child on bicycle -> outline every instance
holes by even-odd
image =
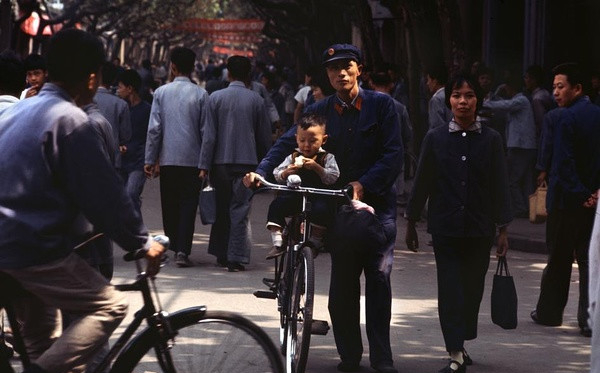
[[[292,154],[288,155],[282,163],[274,169],[273,174],[277,183],[285,183],[288,177],[293,174],[300,176],[303,186],[318,188],[324,188],[335,183],[340,173],[334,155],[321,148],[327,139],[325,118],[311,112],[300,117],[297,124],[296,135],[297,148]],[[273,247],[266,258],[271,259],[279,256],[284,253],[282,231],[285,222],[285,217],[293,214],[300,209],[301,196],[294,194],[280,194],[269,206],[267,221],[267,229],[271,232]],[[325,231],[325,223],[328,213],[331,208],[327,198],[311,196],[311,236],[309,240],[314,246],[314,250],[322,247],[322,241]]]

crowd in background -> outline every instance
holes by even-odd
[[[211,230],[209,253],[216,257],[217,264],[232,272],[243,271],[251,258],[248,219],[250,195],[241,182],[244,175],[254,170],[278,137],[293,138],[290,132],[308,107],[323,109],[323,105],[310,106],[343,91],[333,88],[322,66],[310,67],[303,72],[303,82],[298,82],[299,72],[290,67],[271,65],[237,56],[224,60],[213,58],[198,62],[195,54],[187,48],[174,48],[169,66],[153,65],[147,59],[136,69],[121,65],[118,59],[102,64],[98,88],[93,97],[74,96],[75,103],[87,114],[102,143],[102,150],[120,177],[133,204],[133,213],[141,217],[142,192],[145,179],[161,175],[161,197],[164,230],[170,238],[176,264],[182,268],[195,265],[190,258],[200,180],[210,177],[218,189],[216,221]],[[551,181],[550,173],[555,165],[557,137],[557,121],[565,116],[557,81],[550,90],[550,73],[539,66],[530,66],[524,71],[497,71],[480,63],[474,63],[468,78],[456,82],[444,65],[425,66],[420,88],[419,107],[410,109],[407,85],[398,66],[391,65],[359,68],[360,52],[354,52],[360,92],[370,91],[366,97],[391,103],[399,128],[392,131],[400,136],[406,159],[417,159],[422,133],[426,139],[442,137],[440,127],[452,127],[458,111],[449,104],[448,92],[456,88],[481,89],[482,102],[477,102],[476,126],[469,130],[481,133],[481,126],[495,129],[499,135],[483,130],[503,158],[493,164],[506,165],[510,207],[503,206],[503,223],[529,216],[528,196],[539,186]],[[11,107],[21,100],[28,100],[43,92],[49,74],[45,57],[33,54],[22,60],[12,52],[6,51],[0,55],[0,118],[9,118]],[[85,259],[97,268],[109,280],[112,275],[112,243],[108,239],[94,243],[97,247],[85,255]],[[404,169],[395,181],[396,205],[405,206],[410,197],[406,182],[411,179],[414,165],[406,162]],[[594,105],[600,105],[600,74],[593,75],[580,85]],[[537,324],[560,325],[563,313],[551,319],[542,313],[542,296],[531,317]],[[587,298],[580,299],[578,320],[582,336],[592,336],[587,324]],[[81,217],[78,239],[83,241],[97,233],[93,225]],[[413,220],[424,214],[422,205],[428,199],[424,196],[410,214]],[[551,219],[553,232],[566,237],[564,223]],[[463,367],[468,357],[462,346],[455,348],[459,360],[456,366]],[[587,294],[587,277],[581,281],[580,295]],[[377,370],[394,372],[391,361],[384,360],[388,369]],[[354,370],[359,362],[353,362],[341,367]],[[438,246],[453,246],[437,237]],[[578,254],[581,269],[588,259]],[[548,237],[549,245],[558,245],[557,238]],[[484,244],[491,247],[495,230]],[[542,282],[542,294],[548,277],[545,272]],[[422,128],[413,128],[412,123],[427,124]],[[46,94],[56,88],[49,82]],[[448,88],[448,81],[461,85]],[[480,153],[489,157],[490,148]],[[360,103],[350,104],[360,110]],[[332,54],[343,53],[332,48]],[[355,111],[353,120],[360,121]],[[456,131],[467,130],[457,125]],[[570,277],[571,255],[568,263]]]

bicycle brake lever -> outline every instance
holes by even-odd
[[[354,195],[354,189],[352,185],[348,184],[343,189],[349,201],[350,201],[353,199]]]
[[[124,260],[128,262],[144,258],[146,254],[147,250],[145,249],[140,249],[126,253],[123,257]],[[165,247],[165,251],[169,249],[170,241],[168,237],[164,235],[157,235],[152,237],[152,239],[160,244]],[[163,259],[160,259],[165,263],[167,262]]]

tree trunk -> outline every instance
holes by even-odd
[[[0,3],[0,50],[4,50],[11,47],[12,34],[13,24],[13,15],[11,3],[11,0],[1,0]]]

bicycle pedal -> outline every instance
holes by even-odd
[[[276,293],[271,291],[262,291],[258,290],[260,291],[256,291],[253,293],[255,297],[259,298],[268,299],[276,299],[277,297]]]
[[[263,278],[262,280],[263,284],[269,287],[273,286],[275,279],[269,278]]]
[[[326,335],[328,332],[330,328],[327,321],[321,320],[313,320],[311,326],[311,335]]]

